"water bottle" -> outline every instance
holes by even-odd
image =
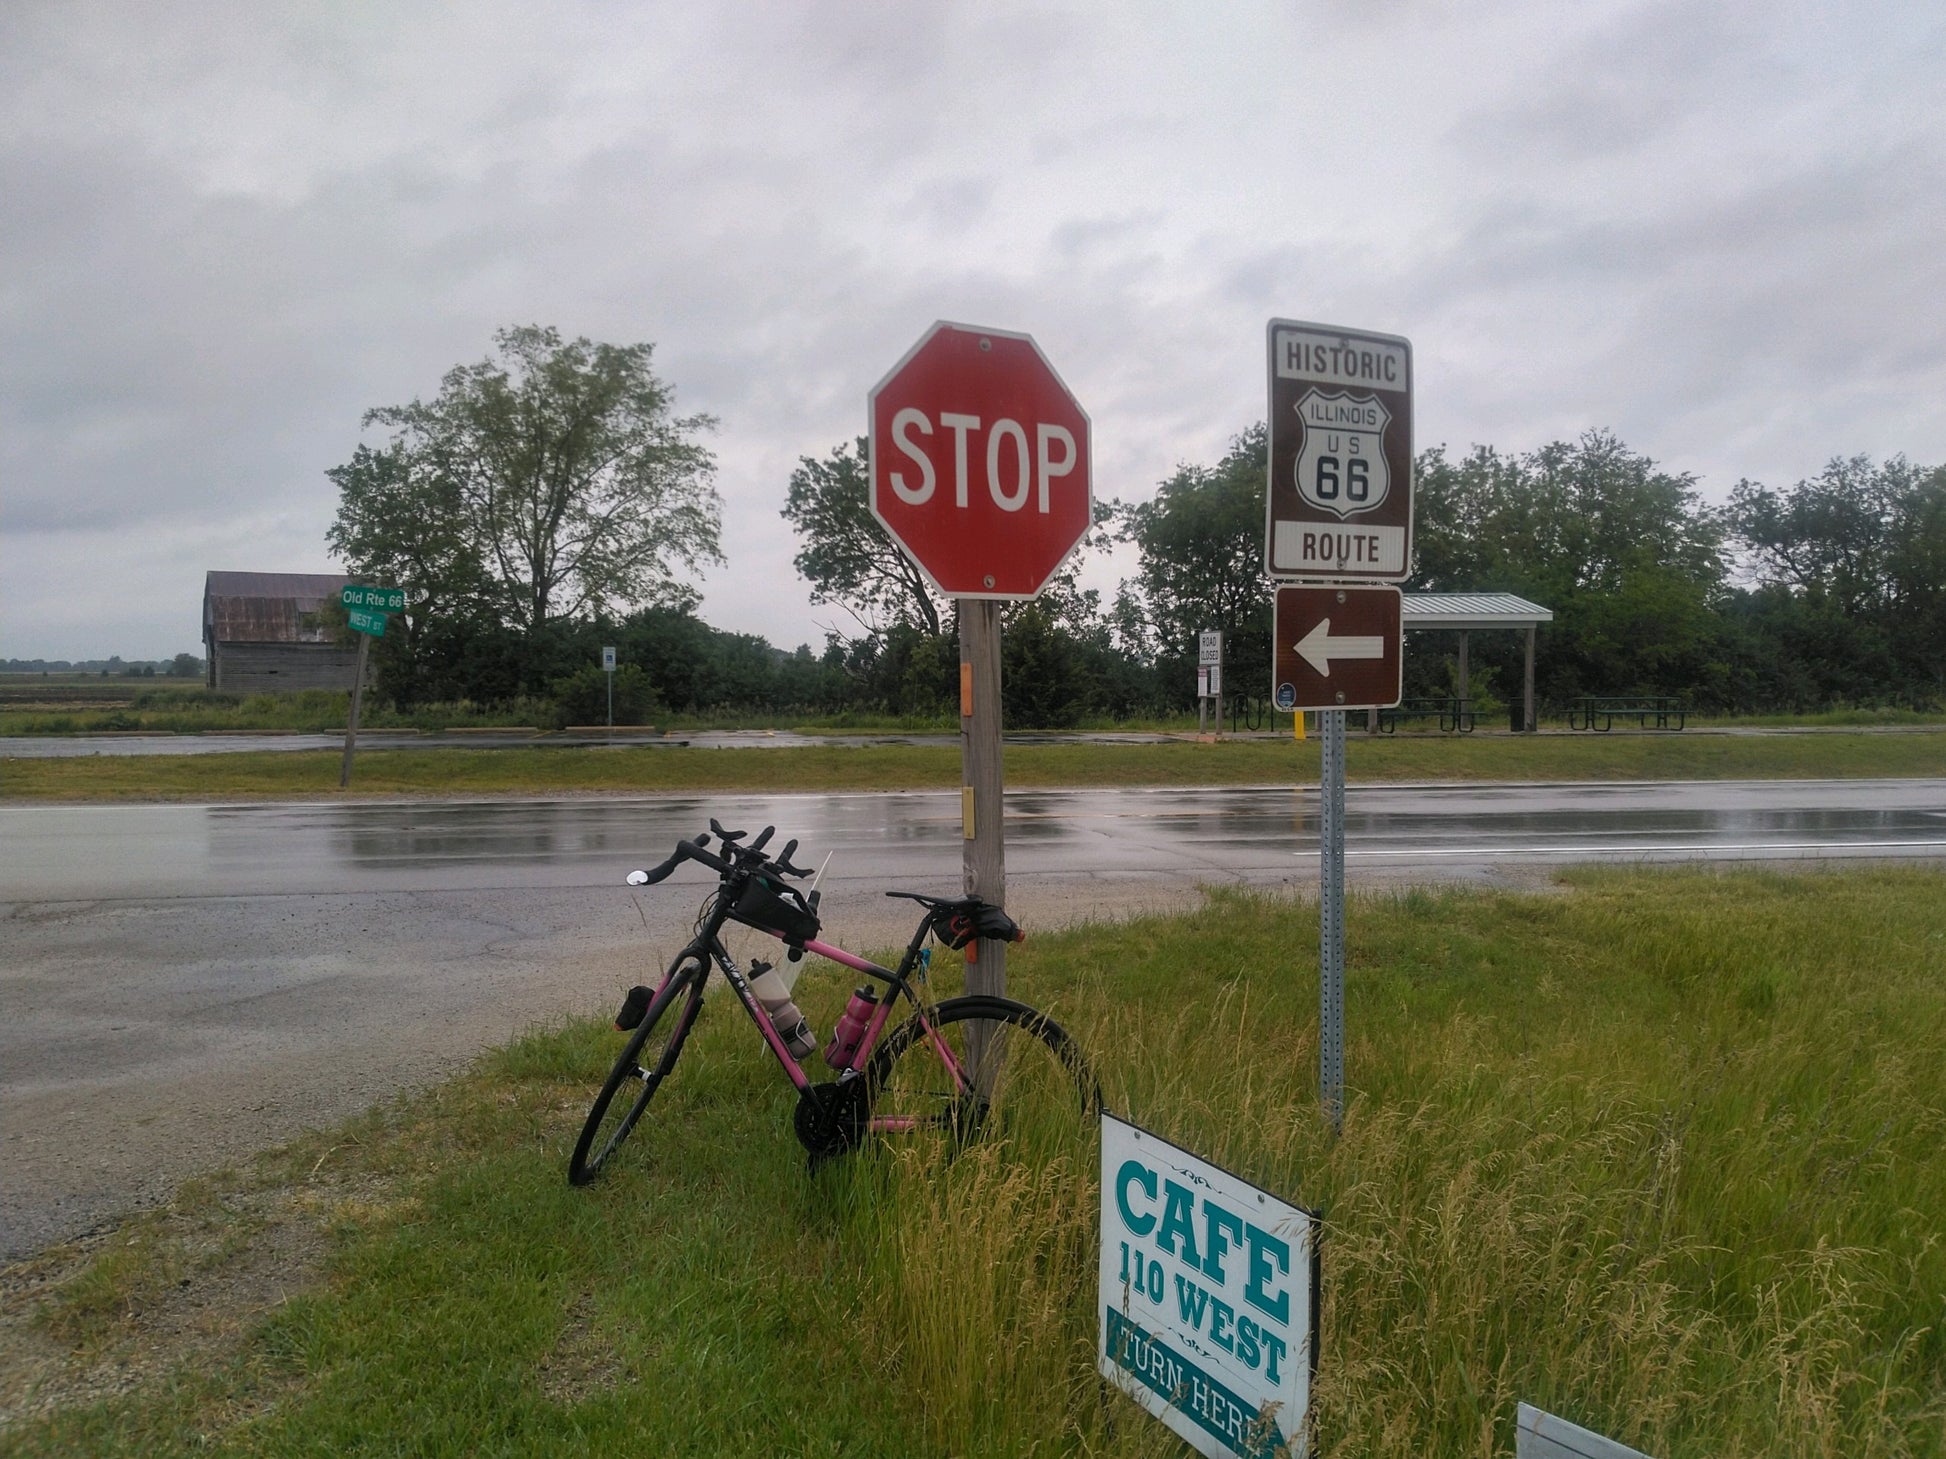
[[[817,1049],[818,1041],[806,1018],[792,999],[790,986],[771,964],[761,960],[753,960],[749,982],[752,990],[792,1056],[801,1060]]]
[[[855,989],[834,1030],[833,1038],[824,1050],[824,1059],[829,1066],[838,1071],[849,1066],[878,1007],[878,996],[870,986]]]

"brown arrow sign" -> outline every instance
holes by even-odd
[[[1402,695],[1402,594],[1395,586],[1297,585],[1276,589],[1274,621],[1273,702],[1279,711],[1394,707]]]

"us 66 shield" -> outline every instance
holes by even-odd
[[[1269,439],[1266,552],[1272,577],[1335,581],[1399,581],[1410,573],[1413,507],[1411,343],[1402,337],[1293,321],[1273,320],[1268,327]]]

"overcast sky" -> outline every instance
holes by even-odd
[[[1097,496],[1141,499],[1181,461],[1210,462],[1265,410],[1264,322],[1277,315],[1398,333],[1415,342],[1417,441],[1523,450],[1601,426],[1720,497],[1742,476],[1786,486],[1840,453],[1946,462],[1946,4],[1309,0],[1286,3],[318,4],[6,4],[0,6],[0,657],[160,657],[196,651],[205,570],[333,571],[323,538],[337,503],[324,471],[350,457],[365,409],[433,395],[446,368],[485,356],[495,328],[531,322],[614,343],[650,342],[680,411],[714,413],[728,563],[703,580],[707,620],[794,647],[841,617],[810,605],[779,510],[791,467],[863,432],[867,391],[936,318],[1032,333],[1093,418]]]

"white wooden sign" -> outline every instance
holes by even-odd
[[[1267,1459],[1281,1446],[1294,1456],[1306,1453],[1308,1400],[1315,1357],[1318,1282],[1315,1216],[1160,1138],[1105,1112],[1102,1116],[1099,1370],[1203,1455]]]

